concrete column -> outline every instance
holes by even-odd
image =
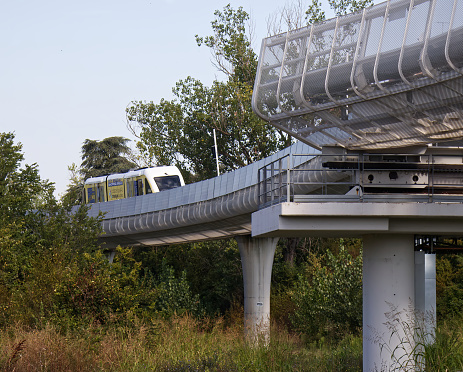
[[[116,253],[116,252],[115,248],[114,250],[111,250],[107,252],[106,253],[109,263],[112,264]]]
[[[427,254],[422,251],[415,252],[415,307],[422,320],[423,334],[426,338],[424,341],[431,343],[435,334],[436,316],[436,254]]]
[[[408,327],[404,322],[411,326],[410,320],[414,320],[415,297],[414,274],[414,235],[377,234],[364,236],[363,259],[363,371],[388,370],[401,367],[395,361],[405,362],[409,358],[401,356],[410,353],[414,346],[413,334],[403,329]],[[414,364],[411,360],[407,368],[413,368]]]
[[[275,250],[279,238],[252,238],[249,236],[240,236],[236,238],[240,252],[243,270],[244,292],[244,314],[245,336],[248,341],[252,343],[264,342],[268,343],[270,335],[270,295],[271,277]]]

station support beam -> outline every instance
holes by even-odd
[[[271,277],[275,250],[279,238],[251,238],[251,236],[240,236],[236,238],[240,252],[243,270],[244,292],[244,315],[245,337],[248,342],[255,345],[261,343],[268,344],[270,336],[270,295]]]
[[[390,370],[396,368],[401,371],[405,366],[407,371],[414,368],[413,358],[408,358],[415,345],[414,341],[413,326],[409,332],[408,327],[414,322],[415,310],[415,268],[414,239],[413,235],[388,234],[377,234],[363,236],[363,367],[363,371]]]

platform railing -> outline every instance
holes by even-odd
[[[259,201],[260,206],[266,206],[280,203],[281,202],[291,200],[291,194],[290,179],[292,167],[292,155],[288,155],[262,167],[258,171],[258,179]]]
[[[381,202],[405,202],[409,201],[424,202],[463,202],[463,159],[454,155],[381,154],[350,154],[334,155],[290,154],[264,166],[258,170],[258,191],[260,208],[288,201],[297,202],[339,201],[366,202],[376,201]],[[317,156],[317,162],[312,162],[310,166],[298,165],[297,157]]]

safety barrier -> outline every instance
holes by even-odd
[[[365,154],[317,155],[318,162],[312,162],[310,168],[292,165],[298,157],[309,157],[314,155],[308,154],[289,154],[259,169],[258,186],[259,208],[288,201],[297,202],[344,201],[366,202],[370,201],[399,202],[463,202],[463,166],[461,156],[450,155],[384,154]]]

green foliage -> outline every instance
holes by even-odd
[[[124,281],[118,280],[122,277],[127,276],[127,273],[121,271],[121,266],[119,263],[117,268],[111,268],[105,256],[99,252],[96,254],[84,254],[81,263],[76,262],[66,270],[65,276],[56,290],[56,301],[55,310],[58,317],[55,321],[59,321],[60,318],[66,320],[75,319],[75,324],[79,324],[80,319],[92,322],[96,321],[103,324],[108,322],[110,316],[114,316],[120,313],[130,310],[130,306],[133,302],[134,292],[129,287],[129,292],[124,292]],[[125,303],[130,303],[129,308],[124,307]],[[126,297],[130,297],[125,302]]]
[[[361,10],[374,4],[373,0],[328,0],[329,7],[335,12],[336,16],[344,15]],[[318,0],[313,0],[307,9],[305,18],[309,24],[317,22],[321,22],[325,20],[326,16],[325,12],[322,8],[324,3]]]
[[[21,144],[14,145],[14,135],[11,133],[0,133],[0,226],[4,226],[20,219],[27,218],[26,213],[34,209],[36,203],[42,193],[42,188],[51,188],[50,184],[41,181],[38,172],[38,168],[36,164],[30,165],[25,165],[23,169],[19,169],[21,162],[24,158],[21,152],[22,146]]]
[[[436,258],[436,271],[437,277],[436,282],[437,314],[438,320],[444,320],[460,314],[463,307],[463,257],[459,255],[443,255]]]
[[[234,11],[228,4],[222,12],[215,11],[216,20],[212,22],[213,35],[202,37],[196,36],[197,43],[209,47],[216,59],[216,65],[227,77],[225,82],[215,80],[211,87],[207,87],[198,80],[191,77],[179,81],[173,89],[174,98],[172,101],[162,100],[157,104],[150,102],[133,102],[127,109],[128,122],[134,133],[140,137],[136,147],[155,165],[165,165],[174,164],[181,169],[187,182],[209,178],[215,175],[216,167],[212,157],[213,131],[216,130],[219,160],[222,171],[230,171],[259,160],[289,145],[291,141],[287,135],[277,131],[269,124],[258,118],[253,112],[251,106],[252,91],[257,65],[257,58],[250,46],[250,42],[246,34],[246,22],[250,16],[240,8]]]
[[[84,142],[82,146],[82,158],[81,171],[85,179],[90,177],[94,177],[98,176],[126,171],[137,166],[125,157],[130,153],[130,149],[127,145],[128,139],[123,137],[109,137],[100,141],[87,139]]]
[[[425,344],[424,359],[426,362],[426,371],[457,371],[463,369],[463,337],[461,325],[462,321],[461,314],[453,318],[452,318],[438,326],[432,343]]]
[[[223,11],[216,10],[214,14],[216,18],[211,24],[213,35],[202,37],[196,35],[196,39],[198,46],[204,44],[212,50],[216,61],[216,67],[230,78],[235,81],[248,84],[253,86],[257,67],[257,57],[251,47],[251,43],[247,35],[246,23],[249,19],[249,15],[240,7],[235,11],[229,4],[224,7]]]
[[[135,259],[140,261],[145,269],[157,275],[163,271],[166,264],[172,267],[179,276],[185,274],[192,294],[199,296],[200,301],[208,315],[223,314],[230,308],[233,301],[243,299],[242,271],[240,257],[236,242],[236,240],[226,240],[211,241],[151,248],[135,248],[134,253]]]
[[[328,251],[322,256],[312,255],[306,269],[305,275],[300,276],[293,293],[293,298],[296,308],[293,318],[294,327],[310,337],[320,337],[327,335],[332,337],[346,332],[357,333],[361,327],[362,321],[362,260],[361,255],[354,259],[342,246],[337,256]]]
[[[35,225],[27,225],[34,239],[18,240],[8,246],[9,250],[2,250],[2,257],[8,252],[9,256],[4,265],[0,269],[0,277],[2,277],[3,290],[10,295],[4,305],[3,322],[15,319],[31,325],[39,325],[52,314],[57,300],[56,291],[66,278],[65,274],[74,263],[82,261],[83,253],[97,250],[97,238],[101,230],[99,219],[87,218],[85,207],[71,215],[63,208],[56,205],[49,205],[49,210],[46,214],[42,211],[34,213]]]
[[[179,278],[175,277],[174,269],[168,265],[164,259],[159,277],[157,297],[150,307],[163,315],[161,316],[169,318],[175,314],[181,315],[186,312],[195,316],[201,316],[203,311],[200,303],[198,295],[192,295],[189,284],[187,280],[185,271],[182,272]]]
[[[372,0],[328,0],[330,7],[334,10],[336,15],[339,16],[344,15],[361,10],[365,8],[374,4]]]
[[[66,265],[79,260],[83,252],[91,252],[97,249],[97,238],[101,231],[99,218],[87,218],[85,207],[71,215],[65,206],[59,205],[53,197],[54,188],[52,184],[39,178],[37,165],[19,168],[23,157],[20,144],[14,145],[14,135],[1,133],[0,138],[0,162],[3,166],[0,181],[0,272],[0,308],[0,323],[5,324],[14,320],[33,325],[40,324],[44,318],[52,313],[55,297],[54,292],[63,278]]]
[[[85,179],[81,172],[79,167],[74,163],[70,166],[68,166],[68,170],[70,173],[70,182],[67,187],[65,194],[61,198],[62,204],[70,206],[79,205],[83,204],[84,200],[83,190],[84,188],[84,183]]]
[[[463,369],[463,334],[461,328],[461,315],[452,318],[450,322],[443,322],[436,326],[432,312],[425,314],[415,311],[412,302],[407,309],[399,309],[391,304],[391,310],[386,313],[386,326],[389,332],[386,339],[378,335],[375,341],[380,346],[382,351],[390,355],[390,371],[457,371]]]

